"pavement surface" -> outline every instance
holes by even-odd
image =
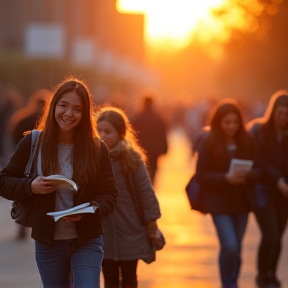
[[[219,249],[216,234],[210,216],[191,211],[184,191],[186,184],[193,173],[195,165],[190,156],[189,145],[181,130],[174,130],[169,136],[169,150],[167,155],[162,157],[159,162],[159,171],[156,179],[155,188],[161,206],[162,216],[159,222],[159,226],[165,235],[167,242],[164,250],[157,252],[157,261],[149,265],[140,261],[138,272],[139,288],[217,288],[221,287],[219,279],[218,266],[218,255]],[[30,239],[23,241],[14,240],[18,229],[10,217],[11,202],[0,198],[0,288],[40,288],[41,284],[34,258],[34,242]],[[251,213],[243,245],[243,263],[239,283],[240,288],[254,288],[257,247],[260,239],[259,230]],[[284,288],[288,288],[288,232],[283,239],[284,246],[279,265],[278,275],[282,282]]]

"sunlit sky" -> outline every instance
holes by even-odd
[[[257,24],[252,16],[249,20],[246,14],[244,8],[230,0],[135,0],[118,0],[117,5],[118,12],[129,13],[143,13],[145,16],[145,38],[148,44],[155,46],[162,46],[172,47],[178,49],[185,47],[194,40],[206,43],[213,39],[219,42],[225,42],[230,36],[230,32],[231,28],[235,28],[243,30],[250,30],[257,29]],[[243,0],[243,6],[249,5],[249,8],[255,15],[260,14],[263,8],[258,0]],[[224,7],[229,13],[223,17],[216,17],[212,9]]]

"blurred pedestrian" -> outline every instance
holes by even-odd
[[[36,261],[44,288],[59,287],[71,287],[71,276],[74,288],[100,288],[100,275],[103,253],[102,218],[113,212],[116,203],[118,190],[116,184],[106,146],[97,138],[96,124],[93,116],[92,98],[86,85],[78,79],[69,78],[57,86],[50,105],[46,105],[44,115],[39,126],[41,133],[40,144],[37,155],[31,170],[35,172],[29,177],[24,177],[24,170],[28,160],[30,152],[31,134],[29,134],[20,142],[5,168],[0,173],[0,195],[9,200],[20,201],[30,201],[35,200],[35,221],[32,227],[32,237],[35,241],[35,253]],[[53,218],[45,213],[55,211],[61,211],[86,202],[90,203],[97,208],[94,214],[83,214],[66,216],[55,223]],[[70,189],[60,188],[55,184],[51,184],[42,177],[53,174],[60,174],[75,181],[79,188],[77,194],[71,193]]]
[[[157,219],[160,218],[160,212],[159,205],[146,169],[145,162],[146,157],[142,149],[137,143],[133,129],[127,117],[121,109],[109,107],[106,107],[101,110],[97,118],[97,126],[99,134],[106,144],[109,150],[113,168],[118,185],[119,193],[118,203],[114,213],[107,217],[105,220],[103,273],[105,281],[105,288],[118,288],[120,283],[120,270],[122,277],[122,288],[137,288],[137,265],[140,258],[148,264],[155,260],[155,251],[150,243],[157,240]],[[129,178],[132,179],[136,192],[139,196],[139,204],[143,212],[146,224],[145,227],[141,222],[135,204],[135,199],[132,198],[133,193],[131,190],[133,185],[129,185]]]
[[[249,123],[251,133],[256,143],[260,158],[260,166],[263,175],[261,189],[259,196],[263,206],[255,209],[255,215],[262,234],[262,238],[259,246],[257,264],[257,268],[258,272],[256,280],[258,287],[280,287],[281,283],[277,277],[277,266],[281,251],[281,240],[286,227],[288,215],[288,120],[288,91],[279,91],[272,96],[269,105],[264,116]]]
[[[143,147],[147,154],[148,160],[148,169],[152,184],[154,181],[158,166],[158,158],[162,155],[167,153],[168,146],[167,141],[167,129],[165,121],[161,117],[154,109],[154,92],[146,89],[143,93],[143,110],[137,115],[132,119],[132,124],[137,134],[139,140],[139,144]]]
[[[204,100],[201,101],[186,109],[185,113],[184,114],[184,125],[185,131],[187,135],[191,145],[191,155],[193,155],[196,151],[197,153],[197,142],[202,132],[203,126],[204,128],[207,124],[207,120],[208,116],[210,110],[213,105],[212,101]]]
[[[217,233],[221,248],[219,257],[220,275],[223,288],[236,288],[241,264],[241,246],[247,223],[249,210],[251,212],[252,202],[251,196],[253,189],[253,183],[257,181],[259,173],[255,167],[249,172],[240,171],[236,172],[229,172],[230,161],[234,158],[239,159],[254,160],[254,147],[252,139],[245,129],[242,114],[236,102],[228,99],[219,103],[211,119],[210,130],[202,140],[198,147],[199,151],[196,172],[196,177],[200,184],[201,193],[203,208],[203,212],[210,213]]]
[[[10,84],[0,84],[0,131],[1,135],[0,140],[0,167],[3,167],[8,159],[10,154],[10,145],[7,133],[7,125],[10,118],[13,113],[23,106],[24,101],[22,95],[18,89],[14,86]]]
[[[49,90],[42,89],[34,92],[31,96],[27,105],[13,113],[8,123],[7,128],[7,135],[9,135],[12,141],[13,146],[13,150],[24,136],[24,133],[34,129],[38,126],[37,123],[40,119],[46,100],[48,100],[51,94]],[[27,230],[24,226],[18,225],[17,240],[22,240],[26,238],[27,234]]]

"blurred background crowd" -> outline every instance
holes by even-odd
[[[190,144],[192,157],[196,141],[202,129],[207,123],[211,107],[222,99],[228,97],[237,100],[244,112],[247,122],[263,115],[272,94],[277,90],[288,88],[288,56],[287,52],[288,36],[288,2],[281,0],[208,0],[202,1],[178,0],[0,0],[0,166],[3,167],[25,131],[33,129],[45,102],[51,94],[53,88],[67,75],[74,75],[88,82],[96,107],[109,105],[122,108],[127,114],[137,131],[143,131],[143,125],[150,129],[152,125],[156,135],[142,133],[138,135],[140,142],[151,156],[150,163],[150,174],[153,181],[156,172],[158,156],[166,153],[168,144],[166,137],[168,131],[179,130],[184,132]],[[151,123],[160,123],[157,127]]]

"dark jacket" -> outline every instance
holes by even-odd
[[[200,194],[204,213],[219,214],[232,214],[247,213],[252,209],[254,202],[254,185],[257,181],[259,176],[259,172],[254,165],[254,167],[250,173],[247,185],[232,185],[227,181],[225,176],[228,172],[231,159],[232,159],[228,151],[222,155],[215,156],[209,149],[207,143],[208,132],[206,132],[206,137],[202,137],[198,147],[198,158],[196,170],[196,178],[200,184]],[[245,153],[237,147],[233,158],[251,160],[255,161],[253,153]]]
[[[37,176],[35,171],[29,179],[24,176],[24,170],[29,158],[31,142],[31,134],[29,134],[21,140],[6,166],[0,173],[0,195],[8,200],[19,201],[28,201],[34,198],[36,209],[35,222],[32,228],[32,238],[38,241],[48,245],[53,241],[54,233],[55,223],[52,217],[46,215],[47,212],[54,211],[56,194],[55,192],[43,195],[37,194],[32,194],[31,189],[31,182]],[[109,157],[107,147],[101,142],[100,168],[98,174],[92,179],[88,179],[88,183],[84,186],[80,186],[77,193],[74,198],[74,205],[78,205],[93,200],[99,204],[100,209],[96,210],[95,214],[84,214],[81,220],[75,223],[80,245],[91,239],[97,237],[102,234],[102,228],[101,219],[113,212],[117,201],[118,192]],[[31,170],[36,171],[35,163]]]
[[[152,110],[148,109],[141,112],[143,113],[138,114],[132,122],[132,124],[137,134],[140,145],[144,148],[148,155],[148,159],[153,158],[157,159],[160,155],[168,153],[167,152],[168,147],[167,142],[167,128],[165,123],[163,119]]]
[[[288,157],[288,130],[284,132],[283,137],[281,142],[277,140],[276,130],[272,129],[267,131],[264,130],[264,125],[260,123],[255,123],[249,131],[253,138],[259,154],[261,171],[263,175],[263,183],[271,186],[275,188],[279,179],[283,177],[288,181],[288,166],[287,161]]]
[[[254,139],[259,159],[259,165],[261,172],[261,183],[260,188],[258,192],[258,202],[262,202],[264,207],[271,201],[287,202],[287,200],[278,188],[277,183],[280,178],[284,178],[288,183],[288,129],[284,133],[281,141],[277,140],[277,137],[275,129],[268,129],[261,123],[255,123],[250,129],[250,133]]]

